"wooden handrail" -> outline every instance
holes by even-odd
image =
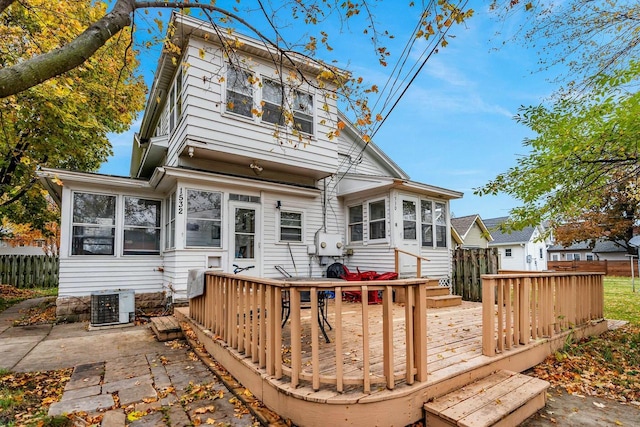
[[[568,329],[587,324],[589,321],[604,319],[604,296],[603,273],[549,272],[511,272],[504,274],[482,275],[483,319],[483,355],[493,356],[497,353],[542,337],[552,337]]]
[[[416,254],[397,248],[394,248],[395,262],[395,272],[400,274],[400,253],[407,255],[412,256],[416,258],[416,277],[419,278],[422,276],[422,263],[421,265],[422,260],[429,261],[429,259],[420,255]]]
[[[428,280],[418,278],[383,281],[350,282],[337,280],[307,281],[273,280],[208,271],[205,276],[205,293],[190,300],[190,317],[212,331],[216,340],[240,353],[259,368],[278,379],[288,375],[292,387],[298,387],[304,380],[316,391],[324,385],[334,386],[341,393],[346,385],[359,385],[364,393],[370,393],[375,385],[393,389],[396,382],[404,380],[407,384],[426,381],[427,346],[426,290]],[[335,315],[331,323],[334,333],[333,343],[323,344],[326,353],[327,344],[334,355],[336,372],[321,371],[318,316],[318,300],[320,291],[334,291],[337,297],[334,305]],[[362,307],[361,331],[354,331],[355,324],[343,324],[341,294],[345,291],[361,291]],[[300,305],[302,292],[309,292],[311,301],[311,353],[303,351],[300,340],[302,326]],[[401,290],[408,296],[403,312],[405,325],[402,339],[398,339],[392,309],[394,291]],[[363,336],[359,369],[353,370],[352,360],[345,360],[343,337],[354,335]],[[369,321],[368,291],[381,292],[383,302],[382,323]],[[379,348],[371,348],[369,337],[380,333],[383,337],[383,367],[382,374],[371,365],[371,353],[378,353]],[[286,339],[281,331],[282,293],[285,289],[289,291],[290,317],[290,334]],[[394,347],[404,345],[405,370],[398,371],[394,363]],[[290,349],[290,355],[284,360],[282,349]]]

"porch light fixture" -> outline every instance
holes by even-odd
[[[250,165],[250,167],[254,172],[256,175],[260,175],[263,170],[263,167],[258,164],[257,161],[254,160]]]
[[[190,158],[192,158],[194,154],[194,148],[193,146],[189,146],[188,149],[188,154]]]
[[[280,209],[282,205],[280,200],[276,201],[276,209]]]

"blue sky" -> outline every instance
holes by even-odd
[[[512,119],[520,106],[540,103],[553,92],[555,86],[547,82],[548,74],[536,72],[538,59],[534,51],[514,43],[502,44],[503,38],[494,40],[497,30],[510,35],[518,25],[518,21],[498,22],[483,8],[478,8],[466,24],[453,28],[451,43],[431,57],[424,68],[374,137],[374,142],[416,181],[463,192],[464,198],[452,202],[451,210],[454,217],[478,213],[484,218],[504,216],[519,203],[507,196],[475,196],[472,191],[515,164],[517,157],[527,153],[521,142],[525,137],[532,136],[529,130]],[[343,33],[333,45],[332,57],[338,59],[339,64],[372,84],[384,85],[395,57],[390,58],[391,67],[383,68],[378,65],[366,40],[357,34]],[[384,2],[375,11],[397,37],[387,45],[395,52],[399,52],[404,45],[416,18],[399,9],[396,2]],[[99,172],[117,175],[128,175],[133,131],[138,131],[139,121],[127,133],[111,136],[114,154],[101,168]],[[146,80],[150,86],[159,53],[159,47],[145,52],[140,57]],[[284,29],[285,34],[298,34],[306,28],[292,26]],[[330,35],[339,33],[339,29],[328,24],[323,27]],[[423,50],[419,43],[413,51]]]

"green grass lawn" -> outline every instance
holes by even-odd
[[[636,325],[640,325],[640,278],[635,277],[635,294],[632,289],[632,281],[630,277],[604,277],[604,314],[606,319],[624,320]]]

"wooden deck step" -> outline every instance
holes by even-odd
[[[518,425],[546,405],[546,391],[549,386],[548,382],[521,374],[509,371],[502,370],[425,404],[425,423],[427,427],[459,426],[464,427],[483,427],[494,426],[505,427]]]
[[[151,317],[151,328],[154,333],[159,341],[162,342],[182,338],[183,334],[180,326],[178,321],[175,317],[171,316],[163,316],[159,317]]]
[[[462,297],[457,295],[442,295],[438,296],[433,296],[427,297],[427,308],[437,308],[457,306],[461,305],[462,301]]]
[[[451,290],[447,287],[443,286],[427,286],[426,289],[426,293],[427,297],[444,296],[449,295]]]

